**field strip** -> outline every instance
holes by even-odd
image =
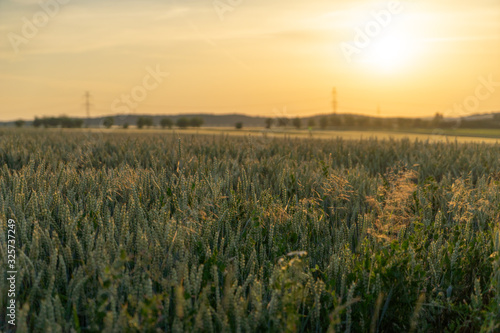
[[[493,144],[498,143],[500,138],[496,138],[475,136],[453,135],[439,135],[386,131],[351,131],[317,130],[310,132],[306,130],[291,130],[275,129],[267,130],[260,128],[250,128],[239,130],[227,127],[205,127],[198,129],[162,129],[158,128],[146,129],[142,129],[130,128],[126,130],[119,128],[104,129],[99,128],[83,129],[48,129],[51,131],[70,132],[71,131],[99,133],[140,134],[174,134],[221,135],[248,136],[288,138],[297,138],[330,139],[340,138],[348,140],[357,140],[374,138],[380,140],[387,140],[392,139],[399,140],[404,139],[435,142],[457,142],[461,143],[470,142],[479,142]]]

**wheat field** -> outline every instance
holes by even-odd
[[[0,130],[0,267],[6,267],[6,234],[8,218],[16,220],[18,332],[441,332],[492,332],[500,330],[500,146],[496,144],[422,141],[413,139],[330,139],[159,133],[102,133]],[[7,281],[4,275],[0,282],[0,330],[5,331]]]

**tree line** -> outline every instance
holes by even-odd
[[[51,127],[72,128],[81,128],[84,124],[83,119],[74,118],[70,118],[66,116],[62,116],[60,117],[45,117],[41,118],[35,117],[35,120],[33,122],[33,126],[37,128],[39,127],[43,127],[47,128]],[[19,120],[14,123],[18,127],[24,126],[24,121]]]
[[[307,128],[333,129],[338,128],[352,128],[360,129],[364,128],[371,129],[422,129],[439,128],[446,129],[469,128],[500,128],[500,114],[496,114],[490,119],[486,118],[482,119],[469,119],[465,118],[451,119],[445,119],[442,113],[436,113],[434,117],[426,119],[418,118],[384,118],[353,115],[337,114],[311,118],[289,118],[283,117],[265,119],[265,127],[268,129],[272,127],[286,127],[291,126],[297,129],[303,128],[306,124]]]
[[[70,118],[66,116],[61,116],[59,117],[41,117],[43,118],[35,117],[32,126],[36,128],[42,127],[47,128],[82,128],[84,125],[84,120],[79,118]],[[193,127],[197,128],[202,126],[204,122],[203,118],[199,117],[180,117],[174,122],[172,118],[165,117],[160,120],[159,125],[163,128],[172,128],[174,125],[180,128],[184,128]],[[145,117],[138,117],[136,121],[136,125],[138,129],[154,127],[154,122],[152,117],[143,116]],[[102,120],[102,125],[107,128],[111,128],[115,123],[115,117],[107,117]],[[15,127],[25,127],[26,122],[20,119],[14,122]],[[129,128],[129,123],[125,123],[121,126],[125,129]]]
[[[436,113],[434,117],[426,119],[418,118],[380,118],[356,115],[338,114],[307,118],[301,118],[297,117],[293,118],[282,117],[265,119],[264,127],[268,129],[272,127],[287,127],[291,126],[297,129],[305,128],[314,129],[312,128],[328,129],[343,128],[364,129],[426,129],[435,128],[449,129],[466,128],[487,128],[489,129],[500,128],[500,114],[494,114],[492,118],[474,119],[463,118],[453,119],[445,119],[442,114]],[[35,118],[32,125],[37,128],[39,127],[50,128],[56,127],[65,128],[80,128],[84,126],[84,120],[79,118],[72,118],[65,116]],[[171,128],[175,126],[182,129],[190,127],[199,128],[205,123],[202,117],[181,117],[174,120],[170,117],[165,117],[160,119],[158,125],[162,128]],[[154,127],[155,125],[153,117],[141,116],[136,119],[136,126],[140,129]],[[115,117],[107,117],[102,120],[101,125],[107,128],[111,128],[115,123]],[[18,120],[13,123],[17,127],[21,127],[25,126],[25,120]],[[241,129],[245,126],[241,121],[234,124],[236,129]],[[125,130],[129,127],[129,123],[125,123],[121,125]]]
[[[193,127],[197,128],[201,127],[204,123],[203,118],[199,117],[191,117],[193,118],[182,117],[178,118],[174,123],[173,119],[166,117],[160,119],[159,123],[162,129],[171,128],[175,125],[180,128],[184,128]],[[136,124],[139,129],[146,127],[152,127],[154,126],[152,117],[139,117]]]

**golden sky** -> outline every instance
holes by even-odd
[[[67,115],[85,117],[84,92],[91,91],[91,116],[124,113],[151,114],[208,113],[239,113],[264,116],[305,116],[332,112],[332,87],[337,88],[338,112],[376,115],[380,105],[380,116],[423,117],[441,112],[450,117],[500,110],[500,0],[453,1],[449,0],[378,1],[316,0],[251,0],[181,0],[111,1],[43,0],[40,5],[37,0],[0,0],[0,120],[31,119],[35,116]]]

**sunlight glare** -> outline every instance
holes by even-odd
[[[364,62],[372,68],[376,70],[387,71],[401,70],[406,66],[410,66],[415,57],[416,47],[416,42],[408,37],[400,35],[389,35],[373,41],[366,53]]]

